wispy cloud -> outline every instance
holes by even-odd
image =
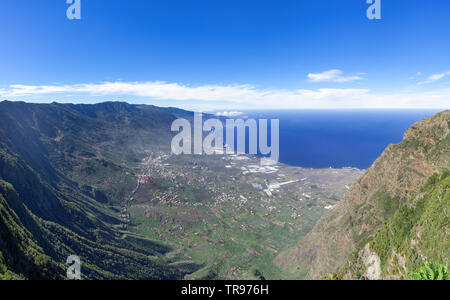
[[[426,81],[423,81],[418,83],[419,85],[428,84],[435,82],[442,79],[447,76],[450,76],[450,71],[443,73],[434,74],[428,77]]]
[[[312,73],[308,74],[308,80],[311,82],[326,82],[341,83],[345,83],[364,79],[360,76],[344,76],[344,75],[343,71],[336,69],[325,71],[321,73]],[[365,73],[360,73],[357,75],[362,75]]]
[[[384,94],[377,94],[367,89],[341,89],[331,88],[290,90],[272,89],[263,89],[250,85],[243,84],[229,85],[212,85],[190,86],[177,83],[157,82],[105,82],[97,83],[66,85],[12,85],[0,91],[0,95],[3,99],[32,101],[35,97],[48,97],[73,95],[92,97],[98,100],[113,97],[126,97],[132,99],[136,102],[145,103],[150,100],[156,100],[180,107],[203,110],[220,110],[236,112],[238,110],[259,108],[270,109],[343,108],[449,108],[450,89],[443,89],[426,92],[422,91]]]

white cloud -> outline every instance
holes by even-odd
[[[320,73],[312,73],[308,74],[308,80],[311,82],[323,82],[344,83],[364,79],[360,76],[344,76],[342,71],[337,69],[332,69],[334,70],[330,70]],[[364,75],[364,73],[357,73],[360,75]]]
[[[422,91],[381,94],[374,93],[368,89],[333,89],[329,88],[289,90],[273,89],[261,89],[251,85],[240,84],[234,85],[213,85],[189,86],[176,83],[156,82],[105,82],[94,84],[56,85],[43,85],[39,86],[23,85],[12,85],[0,91],[0,95],[3,99],[32,101],[37,98],[44,99],[51,97],[73,95],[70,99],[82,96],[96,101],[120,97],[127,99],[131,102],[144,103],[149,100],[189,109],[204,110],[220,110],[236,112],[237,110],[252,109],[304,109],[313,108],[317,109],[364,108],[449,108],[450,99],[450,89],[442,89],[428,92]]]
[[[450,71],[443,73],[434,74],[428,77],[426,81],[420,82],[417,84],[421,85],[425,84],[429,84],[444,78],[445,77],[450,75]]]
[[[243,115],[243,112],[233,111],[223,111],[225,112],[220,112],[216,113],[216,116],[229,117],[235,117]]]

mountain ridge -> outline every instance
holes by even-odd
[[[66,258],[71,255],[79,255],[83,263],[83,277],[94,279],[180,279],[196,268],[195,263],[188,268],[174,265],[164,255],[172,250],[170,246],[131,235],[121,230],[122,221],[115,216],[114,206],[120,206],[133,187],[134,181],[123,177],[124,170],[134,173],[132,165],[137,163],[149,148],[166,149],[171,145],[164,145],[170,138],[170,125],[177,117],[157,107],[108,102],[93,106],[64,104],[33,104],[9,101],[0,103],[0,166],[2,222],[0,228],[3,241],[10,241],[0,244],[0,272],[9,277],[27,279],[63,279]],[[179,111],[189,117],[191,112]]]
[[[170,149],[171,123],[178,118],[193,119],[193,113],[175,108],[159,108],[155,106],[135,105],[122,102],[108,102],[97,104],[35,104],[5,101],[0,103],[0,278],[13,279],[65,279],[66,257],[79,254],[83,262],[83,276],[87,279],[181,279],[202,269],[203,265],[195,262],[181,253],[171,254],[174,250],[171,245],[139,236],[129,231],[127,222],[121,217],[123,208],[135,188],[142,160],[148,156],[149,151],[166,152]],[[402,143],[389,146],[366,173],[353,184],[345,199],[332,209],[299,244],[278,255],[274,261],[288,273],[304,274],[307,269],[309,279],[321,279],[338,272],[351,279],[405,278],[410,270],[428,257],[444,262],[449,257],[431,248],[448,249],[448,238],[442,235],[442,228],[448,227],[448,217],[439,212],[448,211],[448,184],[450,111],[446,111],[410,126]],[[404,215],[412,217],[409,225],[402,221]],[[404,250],[412,243],[417,251]],[[393,236],[390,229],[401,232]],[[437,222],[426,223],[430,217]],[[419,232],[424,238],[414,238]]]

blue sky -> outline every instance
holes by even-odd
[[[381,0],[382,20],[369,20],[366,16],[367,0],[238,0],[81,0],[82,20],[67,20],[66,10],[69,6],[65,0],[1,0],[0,8],[0,99],[36,102],[79,102],[90,103],[110,100],[180,107],[199,110],[236,110],[250,108],[266,109],[293,108],[450,108],[450,0]]]

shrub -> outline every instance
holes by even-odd
[[[424,265],[417,270],[410,272],[408,280],[449,280],[450,276],[448,272],[448,262],[445,266],[435,262],[431,262],[431,263],[426,262]]]

